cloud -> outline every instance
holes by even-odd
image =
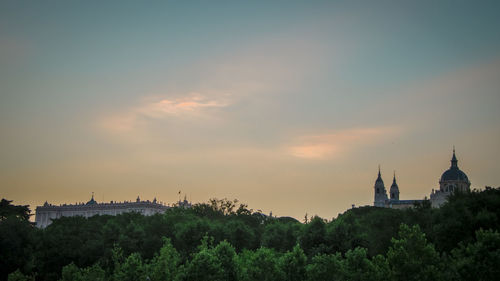
[[[191,93],[185,96],[171,99],[165,98],[156,98],[147,102],[144,102],[139,106],[131,108],[127,111],[120,113],[109,115],[100,120],[101,127],[114,132],[125,132],[137,128],[140,122],[151,119],[156,120],[180,118],[197,118],[206,117],[210,109],[220,108],[225,107],[230,105],[229,100],[222,98],[209,98],[198,93]]]
[[[401,130],[391,127],[381,127],[377,128],[359,128],[343,130],[324,134],[303,136],[296,139],[293,144],[286,147],[288,154],[298,158],[309,159],[327,159],[337,157],[357,147],[373,143],[379,142],[384,139],[394,136],[394,135]]]
[[[197,115],[202,113],[204,109],[213,108],[227,107],[229,102],[215,99],[209,99],[199,94],[195,93],[188,95],[190,96],[174,99],[164,99],[154,102],[146,104],[136,109],[136,113],[142,115],[153,118],[168,118],[173,116],[190,115]]]

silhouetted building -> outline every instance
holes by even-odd
[[[447,201],[447,197],[454,191],[470,191],[470,186],[471,184],[466,174],[458,168],[458,161],[455,154],[455,149],[453,149],[453,155],[451,161],[451,167],[443,173],[441,177],[439,182],[440,188],[439,190],[432,190],[430,197],[432,207],[439,207]]]
[[[451,161],[451,167],[443,173],[439,182],[440,188],[439,190],[432,190],[430,197],[430,202],[432,207],[439,207],[446,202],[449,195],[455,191],[469,191],[471,184],[466,174],[458,168],[458,161],[455,153],[455,149],[453,149],[453,155]],[[384,184],[384,183],[381,177],[380,166],[379,169],[378,176],[375,182],[374,189],[374,206],[381,207],[400,209],[412,207],[417,203],[421,203],[425,200],[400,200],[399,197],[400,193],[399,188],[396,182],[395,174],[394,172],[393,182],[390,189],[388,198]]]
[[[157,202],[156,198],[152,201],[141,201],[138,196],[135,202],[130,201],[120,202],[99,203],[94,200],[94,195],[87,203],[73,204],[53,205],[45,202],[43,206],[38,206],[36,209],[36,226],[40,228],[44,228],[52,223],[52,219],[57,219],[63,217],[81,216],[87,218],[96,215],[113,215],[113,216],[128,212],[136,212],[147,216],[165,212],[170,207],[161,203]]]
[[[391,208],[398,209],[402,209],[412,207],[415,203],[419,203],[424,200],[399,200],[399,194],[400,196],[399,188],[396,181],[395,172],[393,178],[393,182],[391,186],[389,191],[390,197],[387,196],[386,190],[383,181],[381,177],[380,166],[378,176],[376,180],[374,188],[375,188],[375,199],[374,206],[379,207]]]
[[[384,207],[388,199],[386,190],[384,184],[384,183],[381,177],[380,167],[379,165],[379,169],[378,176],[375,183],[374,187],[375,191],[374,206],[380,207]]]
[[[179,200],[176,205],[177,207],[186,208],[191,208],[192,204],[188,201],[186,196],[184,196],[184,200]]]

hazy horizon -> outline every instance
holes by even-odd
[[[385,187],[390,187],[395,169],[402,199],[421,199],[437,188],[440,175],[449,168],[453,145],[457,150],[458,165],[468,176],[474,189],[500,185],[498,162],[500,158],[500,3],[493,1],[301,1],[83,1],[77,2],[1,1],[0,11],[0,196],[19,204],[30,204],[32,210],[46,201],[53,204],[87,202],[94,191],[97,201],[151,200],[155,197],[166,203],[177,202],[179,190],[195,203],[217,198],[237,199],[255,209],[278,216],[291,216],[301,220],[305,214],[331,218],[351,207],[373,204],[373,187],[380,164]]]

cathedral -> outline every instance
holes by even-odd
[[[450,168],[443,173],[439,182],[439,190],[432,190],[430,197],[430,202],[432,207],[439,207],[447,201],[447,197],[454,191],[470,191],[470,186],[471,184],[466,174],[458,168],[458,161],[455,153],[455,149],[453,149],[453,154]],[[375,182],[374,189],[374,206],[379,207],[402,209],[412,207],[417,203],[421,203],[425,200],[400,200],[399,197],[400,194],[395,175],[394,173],[393,182],[389,190],[389,197],[381,176],[380,167],[379,168],[378,176]]]

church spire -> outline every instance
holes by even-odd
[[[453,155],[451,161],[451,167],[454,168],[458,168],[457,161],[458,163],[458,161],[455,154],[455,146],[453,146]]]
[[[381,176],[380,166],[379,164],[378,175],[374,187],[375,194],[374,192],[374,206],[383,207],[387,199],[388,199],[385,186]]]
[[[393,182],[390,189],[390,199],[393,200],[399,200],[399,188],[396,182],[395,172],[394,170],[393,181]]]
[[[378,176],[376,182],[383,182],[382,178],[381,178],[380,163],[378,166]]]

